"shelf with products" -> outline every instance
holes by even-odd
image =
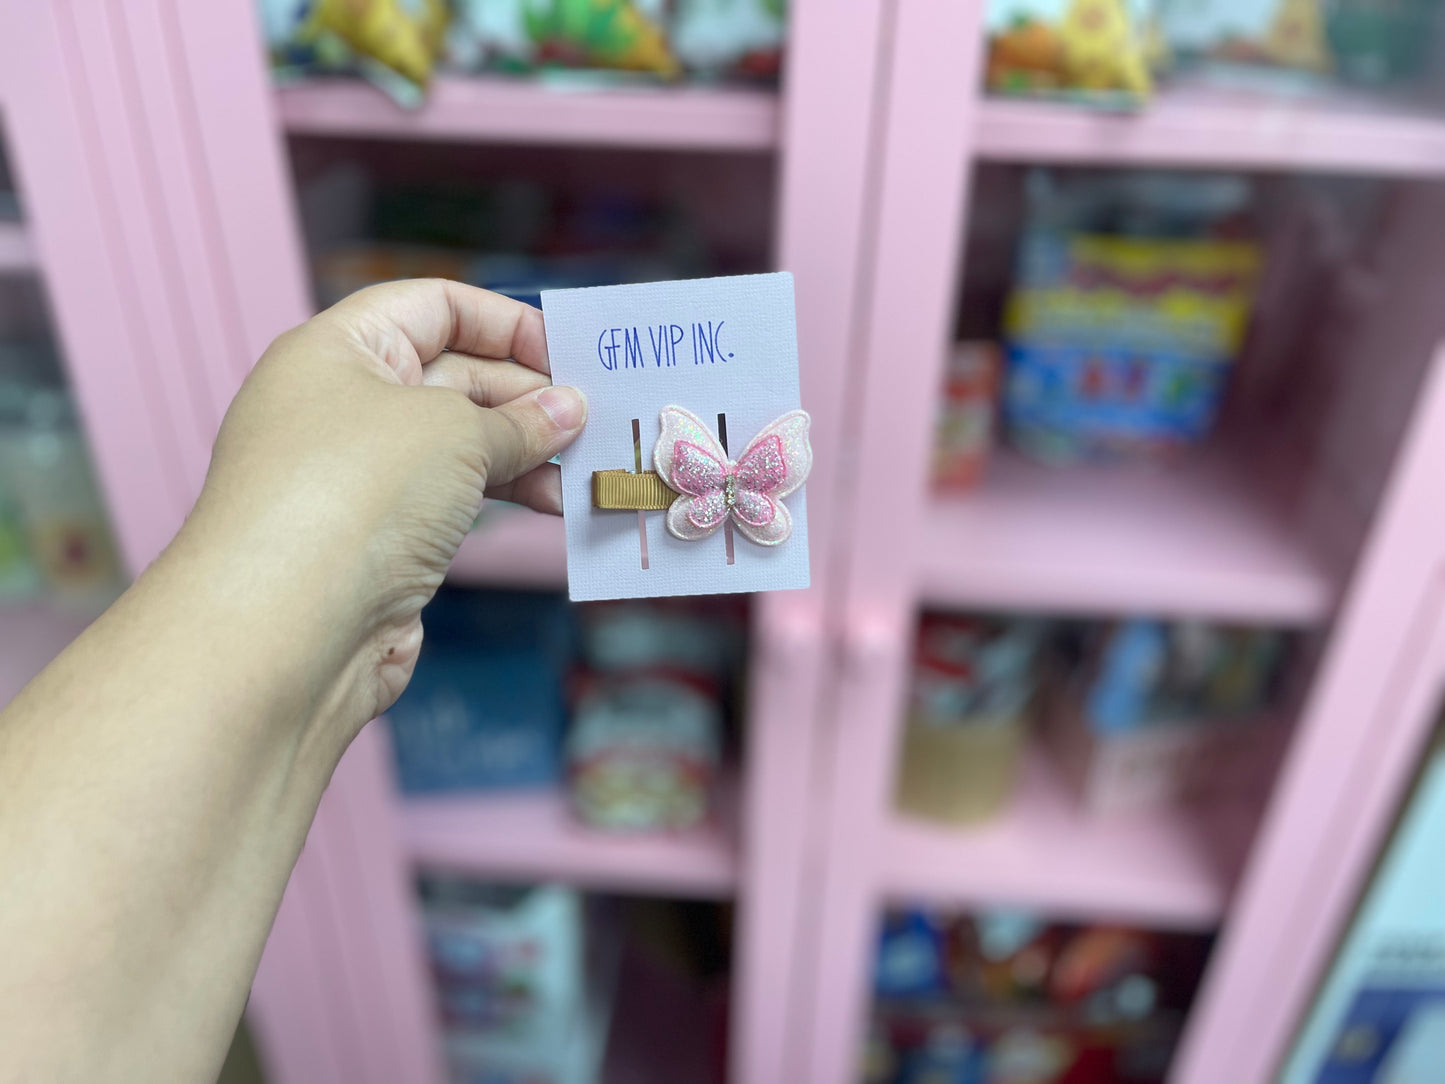
[[[1335,586],[1306,537],[1253,481],[1250,466],[1220,451],[1170,467],[1142,465],[1053,468],[1005,452],[995,455],[975,492],[934,497],[916,548],[918,594],[926,601],[973,607],[1084,613],[1143,612],[1305,625],[1326,618],[1335,600]]]
[[[408,690],[388,713],[399,794],[398,817],[405,850],[415,865],[489,879],[554,881],[582,888],[690,897],[728,897],[740,877],[736,780],[729,773],[744,654],[745,610],[736,600],[569,605],[556,593],[447,588],[423,615],[428,641]]]
[[[983,97],[972,139],[977,153],[987,160],[1188,167],[1420,177],[1445,177],[1445,120],[1436,75],[1441,18],[1434,5],[1324,5],[1312,0],[1265,0],[1250,4],[1200,2],[1144,12],[1105,2],[1089,12],[1021,0],[1004,17],[1002,4],[984,16]],[[1078,63],[1097,49],[1099,63]]]
[[[1076,923],[1067,917],[1032,910],[925,906],[891,909],[883,918],[873,961],[873,1002],[863,1080],[868,1084],[887,1084],[942,1073],[949,1079],[993,1079],[1023,1064],[1037,1069],[1037,1079],[1052,1081],[1125,1081],[1154,1084],[1165,1079],[1188,1009],[1195,998],[1214,943],[1210,933],[1111,923]]]
[[[537,305],[542,290],[767,270],[777,182],[769,159],[756,156],[717,156],[676,149],[638,155],[606,147],[522,146],[500,156],[470,144],[426,144],[401,157],[385,141],[296,137],[290,141],[291,159],[318,301],[323,307],[372,282],[414,277],[445,277],[503,293]]]
[[[1065,103],[988,98],[980,102],[974,136],[975,154],[986,161],[1067,164],[1315,172],[1388,177],[1445,178],[1445,117],[1422,109],[1411,110],[1345,91],[1288,97],[1186,85],[1167,89],[1136,111],[1109,111]]]
[[[907,709],[891,737],[900,750],[892,804],[882,821],[876,891],[889,900],[1041,908],[1067,917],[1199,927],[1221,920],[1245,856],[1286,735],[1278,720],[1293,715],[1291,676],[1309,661],[1300,636],[1281,629],[1133,618],[1100,621],[931,611],[922,614],[914,643]]]
[[[894,814],[883,831],[879,888],[886,898],[901,901],[1038,908],[1062,916],[1110,921],[1134,921],[1179,928],[1206,928],[1221,921],[1257,821],[1258,805],[1243,801],[1153,810],[1135,815],[1095,817],[1082,810],[1049,763],[1036,754],[1027,757],[1016,795],[997,820],[971,828],[946,827]]]
[[[699,827],[677,832],[627,834],[594,829],[579,822],[562,789],[509,793],[466,793],[408,798],[401,809],[401,829],[408,854],[420,866],[499,880],[548,880],[588,889],[682,897],[726,898],[736,890],[740,865],[733,805],[724,798],[713,818]]]
[[[1350,396],[1376,394],[1346,357],[1376,297],[1369,241],[1394,200],[1416,198],[1427,186],[1362,180],[1264,179],[1224,173],[1028,168],[990,164],[977,172],[954,335],[960,340],[945,362],[932,476],[915,552],[914,590],[927,602],[1065,613],[1151,613],[1277,624],[1319,625],[1331,617],[1380,489],[1375,479],[1395,449],[1386,426],[1346,441]],[[1416,381],[1428,344],[1390,345],[1401,387]]]
[[[430,968],[451,1079],[461,1082],[496,1080],[499,1073],[562,1084],[601,1080],[668,1079],[720,1082],[722,1034],[727,1031],[726,1003],[733,957],[728,907],[709,901],[632,896],[543,882],[503,883],[428,869],[417,879]]]
[[[753,88],[571,85],[491,76],[448,76],[435,80],[425,104],[416,110],[401,107],[361,80],[341,78],[313,79],[276,88],[276,102],[284,129],[293,135],[370,137],[410,141],[450,141],[747,152],[770,152],[780,145],[780,100],[774,91]]]

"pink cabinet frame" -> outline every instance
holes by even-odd
[[[0,7],[0,102],[41,268],[128,565],[139,570],[163,548],[197,492],[225,403],[271,337],[309,315],[309,289],[281,130],[413,138],[546,139],[778,154],[777,264],[795,272],[805,402],[814,415],[813,588],[758,599],[738,847],[713,849],[678,876],[678,888],[735,890],[739,905],[730,1055],[735,1082],[848,1081],[861,1048],[877,913],[886,900],[916,887],[965,902],[1055,901],[1073,913],[1202,925],[1223,914],[1225,930],[1173,1077],[1187,1084],[1269,1079],[1363,876],[1431,719],[1444,660],[1440,626],[1445,529],[1434,490],[1445,455],[1445,362],[1437,359],[1354,575],[1245,876],[1232,895],[1212,882],[1132,880],[1115,870],[1073,881],[1023,855],[895,835],[888,811],[914,609],[948,561],[921,541],[932,414],[953,315],[973,163],[989,159],[1360,169],[1338,116],[1306,110],[1284,118],[1294,138],[1218,104],[1169,101],[1135,119],[979,100],[981,0],[794,0],[787,81],[780,96],[692,91],[561,100],[525,87],[449,82],[421,119],[401,115],[360,87],[274,94],[266,75],[251,0],[57,0]],[[436,846],[435,812],[399,817],[383,730],[369,727],[338,769],[285,898],[247,1010],[278,1082],[441,1080],[442,1066],[409,878],[418,843]],[[1445,124],[1387,118],[1372,127],[1378,172],[1445,178]],[[661,887],[672,851],[657,848],[613,884]],[[548,581],[557,554],[522,531],[527,583]],[[485,576],[508,546],[478,538],[458,564]],[[1285,584],[1311,615],[1322,609],[1312,578]],[[456,821],[462,835],[486,821],[484,811]],[[941,878],[922,865],[965,861]],[[492,119],[477,103],[514,111]],[[967,604],[966,584],[946,601]]]

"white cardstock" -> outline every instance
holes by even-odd
[[[553,381],[577,387],[587,396],[589,413],[585,431],[560,457],[570,598],[577,601],[807,588],[810,582],[805,487],[783,499],[793,521],[792,536],[778,546],[758,546],[732,528],[734,563],[727,564],[727,526],[699,541],[682,541],[668,532],[665,511],[644,511],[648,566],[643,568],[637,511],[595,510],[591,500],[593,471],[635,468],[633,420],[639,421],[643,470],[651,470],[663,407],[679,405],[705,421],[716,436],[717,415],[725,415],[728,454],[735,460],[766,425],[800,405],[792,275],[769,274],[543,292],[542,301]]]

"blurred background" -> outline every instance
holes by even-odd
[[[489,501],[426,618],[427,646],[410,690],[342,762],[287,892],[225,1080],[503,1084],[1159,1084],[1436,1084],[1445,1079],[1445,755],[1436,724],[1445,659],[1445,46],[1439,0],[210,0],[0,2],[0,703],[10,698],[160,550],[195,497],[224,406],[269,338],[364,284],[442,275],[536,303],[543,289],[779,270],[795,274],[804,405],[814,416],[811,589],[777,595],[569,605],[561,522]]]

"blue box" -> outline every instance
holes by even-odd
[[[570,610],[561,595],[520,592],[443,590],[424,612],[425,641],[410,687],[388,713],[401,789],[410,793],[555,785],[562,775],[561,748],[566,715],[565,679],[573,657],[574,636]]]

